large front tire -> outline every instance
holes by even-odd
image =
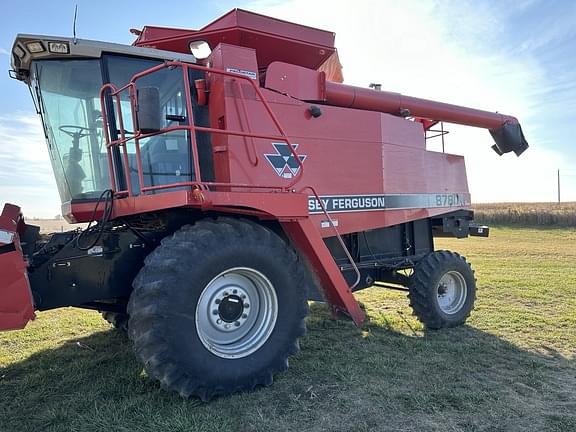
[[[129,320],[129,335],[133,342],[136,354],[150,377],[159,380],[163,388],[175,391],[184,397],[196,396],[205,401],[219,395],[252,390],[258,385],[270,385],[275,373],[287,369],[289,356],[299,350],[298,340],[305,332],[305,317],[308,311],[306,269],[294,251],[275,233],[257,224],[232,218],[220,218],[215,220],[202,220],[191,226],[184,227],[162,241],[161,245],[146,258],[144,266],[134,281],[134,289],[128,305]]]
[[[473,270],[465,258],[456,253],[449,251],[437,251],[429,254],[418,262],[410,279],[408,296],[414,313],[421,322],[429,329],[437,329],[457,326],[464,323],[473,309],[476,295],[476,286]]]

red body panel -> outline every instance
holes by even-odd
[[[361,325],[365,318],[365,316],[359,305],[354,298],[351,290],[340,272],[329,251],[319,235],[317,230],[312,223],[310,219],[302,219],[296,222],[283,223],[283,228],[290,237],[292,241],[300,247],[300,251],[306,255],[311,263],[312,267],[320,281],[325,293],[326,299],[332,307],[339,311],[348,313],[357,326]]]
[[[308,114],[309,104],[270,92],[263,91],[276,115],[280,118],[291,141],[298,145],[297,152],[305,157],[303,174],[296,185],[297,191],[306,186],[313,186],[320,195],[407,194],[459,193],[466,197],[460,206],[465,208],[470,202],[463,156],[426,151],[422,124],[385,114],[327,106],[322,107],[322,115],[315,119]],[[220,136],[217,157],[217,171],[226,175],[217,181],[284,187],[286,179],[279,177],[264,156],[275,152],[271,140],[255,139],[246,144],[243,138]],[[361,231],[441,214],[451,210],[446,208],[422,208],[416,209],[345,213],[336,216],[340,233]],[[260,102],[254,99],[245,101],[250,117],[245,118],[240,110],[232,86],[225,89],[224,106],[220,113],[226,117],[226,127],[233,130],[247,128],[256,133],[271,134],[275,132],[273,123],[266,121],[266,114]],[[324,215],[314,215],[315,224],[318,228],[326,219]],[[335,235],[328,229],[322,229],[322,236]]]
[[[22,329],[31,320],[35,318],[32,296],[27,275],[27,264],[23,257],[19,237],[19,232],[23,226],[23,219],[19,207],[6,203],[0,218],[0,229],[2,236],[0,240],[0,269],[1,273],[0,294],[0,330]]]
[[[283,61],[315,69],[321,65],[337,51],[334,45],[335,33],[268,17],[239,9],[235,9],[199,30],[187,30],[145,26],[134,45],[185,53],[190,53],[189,43],[195,41],[207,41],[212,49],[222,43],[257,49],[258,64],[262,69],[274,61]]]

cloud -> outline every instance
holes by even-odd
[[[514,115],[519,118],[531,147],[518,159],[510,153],[499,158],[490,148],[493,141],[486,130],[445,125],[452,132],[446,137],[447,151],[466,156],[469,183],[474,201],[553,201],[556,196],[556,169],[576,167],[576,159],[573,154],[558,152],[558,137],[552,134],[546,115],[558,111],[560,103],[555,97],[561,85],[550,77],[546,68],[529,47],[541,46],[535,41],[526,44],[522,51],[511,52],[512,46],[506,42],[505,25],[511,17],[532,7],[535,2],[531,0],[520,3],[514,8],[502,8],[499,3],[450,1],[442,2],[431,1],[405,2],[368,0],[360,3],[342,0],[324,1],[291,0],[284,2],[256,1],[246,5],[247,9],[286,20],[336,32],[336,43],[343,66],[345,83],[364,87],[371,82],[381,83],[383,89],[420,97]],[[566,199],[576,200],[576,187],[567,188]],[[545,34],[548,40],[561,38],[559,29],[552,34]],[[576,97],[564,102],[564,110],[576,101]],[[429,143],[431,149],[439,149],[439,141]]]
[[[0,48],[0,55],[8,55],[10,54],[9,51],[8,51],[5,49],[1,47]]]
[[[38,117],[20,113],[5,115],[0,117],[0,178],[0,205],[9,202],[20,206],[27,217],[52,217],[60,212],[60,202],[53,174],[40,120]]]

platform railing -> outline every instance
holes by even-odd
[[[133,196],[129,158],[126,144],[132,140],[135,144],[137,172],[141,193],[178,187],[195,187],[205,191],[212,187],[227,187],[251,189],[262,189],[290,191],[303,175],[304,167],[293,145],[257,84],[250,78],[239,74],[176,61],[170,61],[135,74],[127,84],[119,88],[110,83],[102,85],[100,92],[100,99],[104,122],[104,132],[108,154],[108,160],[111,183],[115,188],[116,182],[114,171],[112,148],[117,146],[122,148],[122,157],[124,176],[126,180],[126,189],[114,191],[116,195],[124,195]],[[198,146],[196,140],[196,132],[234,136],[252,139],[264,139],[283,142],[287,144],[291,153],[299,167],[298,171],[287,184],[279,186],[262,185],[228,182],[214,182],[202,181],[201,169],[198,157]],[[238,80],[248,82],[254,90],[279,134],[260,134],[249,131],[227,130],[198,126],[194,123],[189,72],[192,69],[225,76]],[[128,92],[133,124],[137,126],[137,89],[136,82],[142,78],[166,68],[174,69],[178,67],[182,69],[187,111],[188,124],[168,127],[152,133],[142,133],[138,130],[131,136],[127,136],[121,106],[121,96],[123,92]],[[145,186],[140,149],[140,141],[147,138],[172,132],[179,130],[189,131],[191,148],[195,174],[195,180],[151,186]],[[116,100],[119,138],[111,140],[110,133],[109,115],[106,102],[106,95]],[[243,92],[239,91],[239,97],[244,113],[247,113]]]

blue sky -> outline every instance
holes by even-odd
[[[543,0],[498,1],[421,0],[417,2],[362,0],[354,2],[340,0],[236,1],[176,1],[159,3],[155,1],[35,1],[5,3],[0,20],[0,69],[9,70],[9,52],[16,33],[30,33],[71,36],[74,4],[79,4],[77,37],[130,44],[133,40],[128,28],[140,28],[147,24],[197,29],[236,6],[284,19],[335,31],[346,83],[364,86],[371,82],[382,82],[383,89],[501,112],[519,117],[531,147],[520,159],[510,154],[499,159],[490,149],[490,138],[486,131],[470,128],[451,127],[446,150],[467,156],[469,184],[474,201],[554,201],[556,168],[561,170],[565,200],[576,200],[576,140],[573,132],[576,114],[576,2]],[[60,205],[41,131],[27,88],[0,72],[0,200],[20,204],[27,215],[47,217],[60,213]]]

